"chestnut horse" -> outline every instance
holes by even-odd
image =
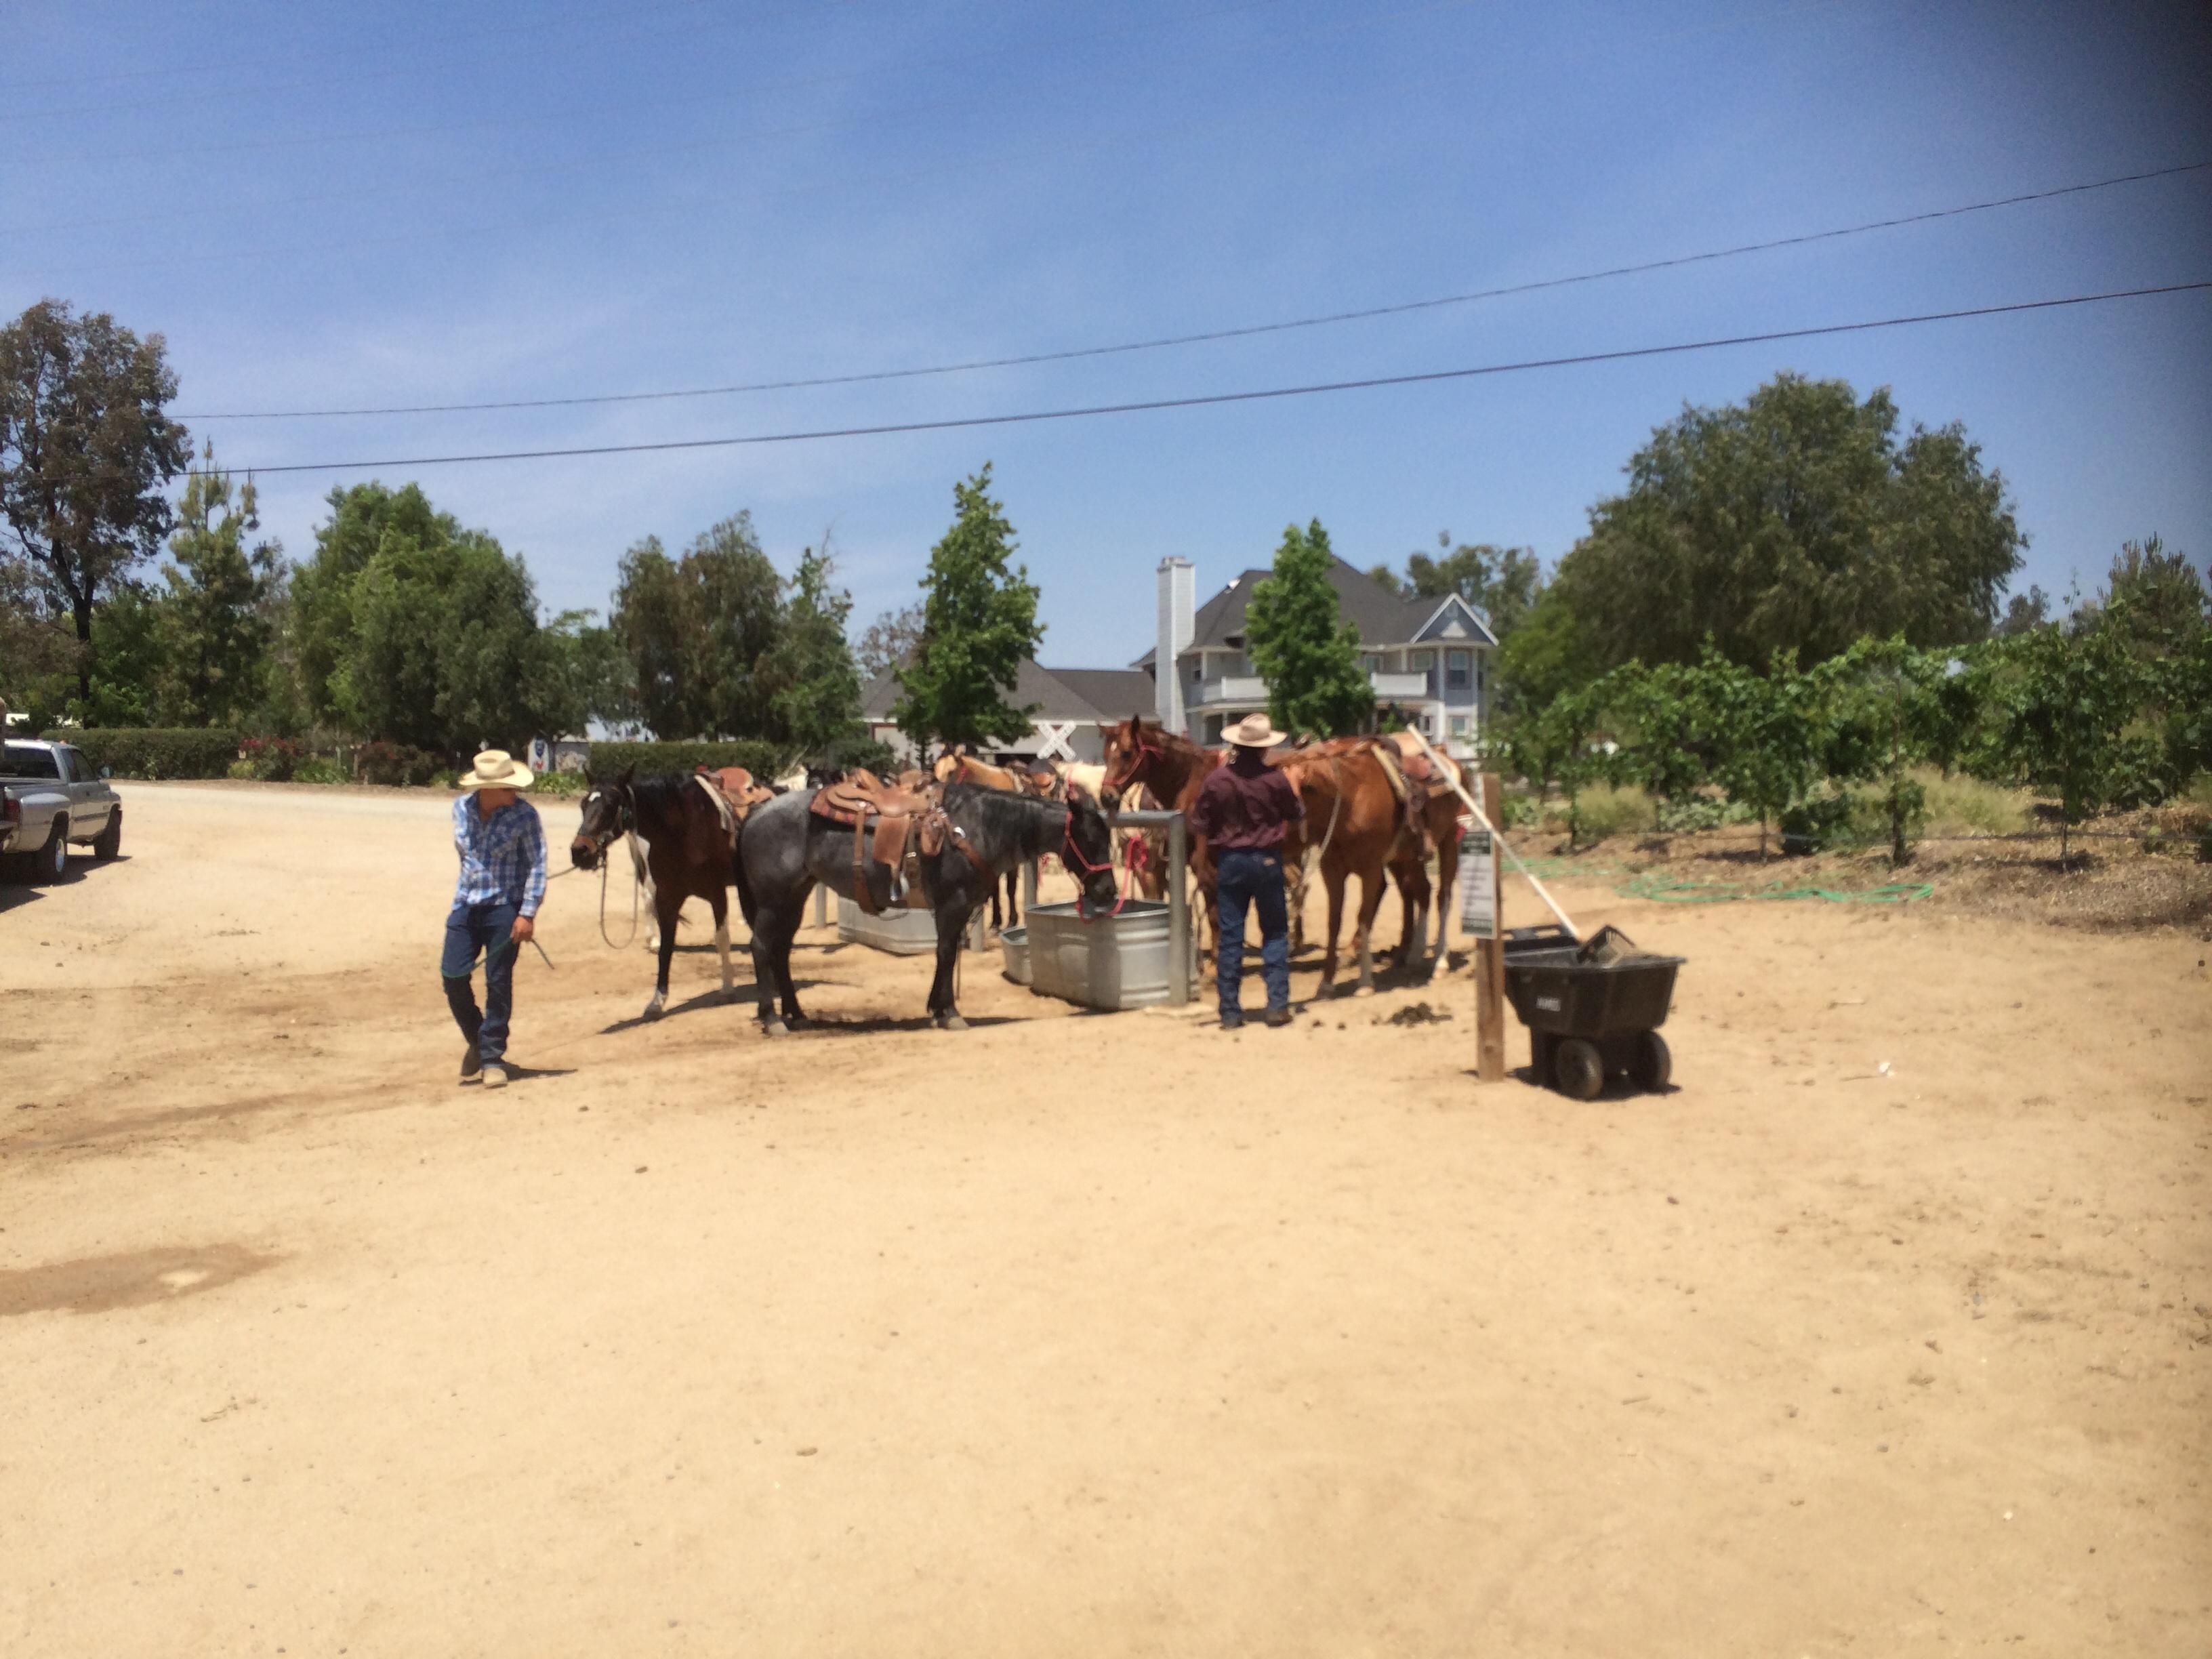
[[[1423,864],[1424,844],[1371,738],[1336,739],[1294,751],[1279,763],[1297,788],[1305,810],[1304,841],[1318,851],[1318,863],[1328,896],[1328,925],[1323,969],[1316,996],[1326,997],[1334,988],[1346,885],[1355,874],[1360,881],[1360,902],[1351,946],[1358,966],[1358,992],[1372,993],[1374,986],[1370,940],[1373,921],[1381,901],[1386,869],[1396,875],[1411,911],[1417,892],[1425,905],[1429,884]],[[1401,964],[1425,939],[1425,926],[1409,933],[1401,950]]]
[[[1229,758],[1226,749],[1208,749],[1137,715],[1109,730],[1104,738],[1104,793],[1125,798],[1140,785],[1162,808],[1188,814],[1207,776]],[[1201,954],[1201,975],[1212,975],[1218,954],[1219,931],[1216,869],[1205,838],[1194,834],[1189,842],[1188,868],[1198,886],[1209,942]],[[1287,843],[1284,853],[1286,866],[1299,854]]]

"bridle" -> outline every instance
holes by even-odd
[[[1131,740],[1133,746],[1124,757],[1124,766],[1108,775],[1103,787],[1117,793],[1135,781],[1146,756],[1157,756],[1164,760],[1167,752],[1164,744],[1149,738],[1144,728],[1138,726]]]
[[[1073,833],[1076,814],[1073,806],[1066,806],[1064,810],[1064,831],[1060,855],[1066,866],[1081,872],[1085,878],[1103,872],[1111,878],[1115,867],[1110,854],[1105,862],[1095,863],[1085,857],[1075,842]],[[1127,902],[1127,892],[1121,890],[1111,909],[1103,913],[1109,916],[1118,916]],[[1086,926],[1097,918],[1085,905],[1079,903],[1078,918]]]
[[[617,806],[612,830],[589,836],[580,830],[578,837],[591,845],[602,877],[598,923],[604,944],[615,950],[626,950],[634,943],[639,922],[641,891],[644,883],[644,860],[637,842],[635,796],[628,785],[617,783],[603,789],[595,785],[583,799],[586,809],[603,795]],[[605,921],[606,890],[610,861],[605,855],[609,847],[626,835],[630,837],[633,869],[633,908],[629,933],[619,946],[608,936]]]

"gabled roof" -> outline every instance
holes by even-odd
[[[1420,599],[1414,604],[1433,605],[1430,613],[1410,637],[1413,641],[1425,644],[1443,641],[1462,641],[1474,645],[1496,646],[1498,642],[1485,614],[1457,593],[1449,593],[1437,600]]]
[[[1356,625],[1363,645],[1385,647],[1412,642],[1439,604],[1432,599],[1406,600],[1340,558],[1334,559],[1328,576],[1338,595],[1340,613]],[[1269,568],[1248,568],[1199,609],[1194,617],[1191,647],[1240,648],[1253,587],[1273,574]],[[1149,651],[1133,665],[1143,669],[1152,662],[1154,653]]]
[[[1137,713],[1149,713],[1154,705],[1154,684],[1151,674],[1127,669],[1048,669],[1025,659],[1018,668],[1015,689],[1007,700],[1018,707],[1033,707],[1036,719],[1117,723]],[[888,672],[866,684],[861,693],[862,717],[872,721],[885,720],[902,692],[896,678]]]

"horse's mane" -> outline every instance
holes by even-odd
[[[663,822],[688,816],[695,805],[693,797],[701,795],[686,774],[667,774],[635,779],[629,786],[641,823],[649,815]],[[699,805],[705,805],[703,797],[700,797]]]

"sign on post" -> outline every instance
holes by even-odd
[[[1459,873],[1462,932],[1476,939],[1492,939],[1498,938],[1497,887],[1498,860],[1490,830],[1476,829],[1469,830],[1462,840]]]

